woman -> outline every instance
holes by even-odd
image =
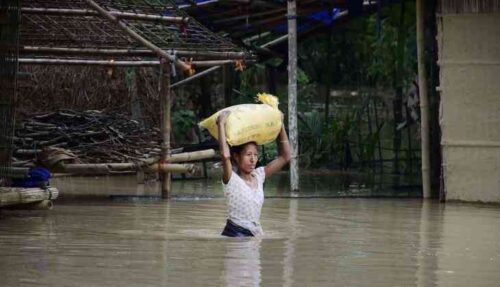
[[[262,228],[260,224],[260,214],[264,198],[263,189],[263,184],[266,177],[281,170],[289,161],[291,156],[291,152],[287,135],[283,125],[277,138],[277,142],[279,149],[279,156],[264,167],[255,168],[258,158],[258,154],[257,145],[252,142],[233,147],[231,152],[226,140],[225,129],[226,120],[230,112],[224,111],[218,116],[217,121],[219,137],[219,145],[223,170],[223,174],[222,178],[224,191],[227,200],[228,210],[228,216],[227,223],[221,235],[232,237],[259,236],[263,234]],[[233,163],[236,168],[233,172]]]

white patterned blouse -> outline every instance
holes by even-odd
[[[257,186],[255,189],[246,184],[244,180],[235,172],[233,170],[229,182],[226,184],[223,183],[223,188],[226,199],[228,210],[228,219],[236,224],[249,230],[256,236],[264,234],[260,222],[261,209],[264,201],[263,184],[265,180],[265,172],[264,167],[258,167],[251,173],[257,180]]]

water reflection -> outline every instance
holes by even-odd
[[[226,249],[224,262],[225,268],[224,276],[225,282],[225,286],[231,287],[234,286],[260,286],[261,280],[261,271],[260,252],[261,238],[244,239],[234,238],[230,239],[228,237],[226,245]]]
[[[74,180],[62,190],[75,194],[91,189],[95,194],[124,195],[123,197],[103,197],[99,200],[68,199],[56,202],[55,208],[48,212],[9,211],[0,213],[0,268],[1,286],[266,286],[498,286],[500,263],[500,207],[449,203],[445,206],[435,202],[410,199],[320,198],[266,198],[262,212],[262,223],[265,234],[261,239],[245,239],[225,238],[220,235],[226,219],[225,203],[222,197],[201,197],[204,183],[187,181],[177,186],[183,193],[166,202],[148,196],[149,188],[146,184],[139,191],[136,185],[126,181],[118,182],[111,180],[80,185]],[[216,195],[220,183],[207,188]]]

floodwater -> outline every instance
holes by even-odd
[[[265,200],[262,214],[263,238],[241,239],[220,237],[225,220],[225,205],[218,180],[199,180],[175,181],[173,198],[168,201],[159,201],[155,184],[137,185],[133,177],[113,177],[109,178],[67,178],[51,182],[61,190],[62,196],[51,211],[5,211],[0,214],[0,286],[308,286],[500,286],[500,206],[450,203],[444,204],[412,198],[362,198],[349,197],[349,189],[355,194],[367,195],[370,184],[364,185],[353,178],[339,188],[330,184],[311,186],[304,180],[306,188],[298,195],[288,195],[279,179],[265,188],[271,196]],[[378,193],[393,196],[396,191]],[[78,197],[84,194],[93,196]]]

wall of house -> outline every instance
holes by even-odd
[[[447,200],[494,202],[500,203],[500,12],[490,13],[472,13],[444,13],[438,16],[438,34],[441,100],[440,121],[442,132],[443,166],[444,181]]]

